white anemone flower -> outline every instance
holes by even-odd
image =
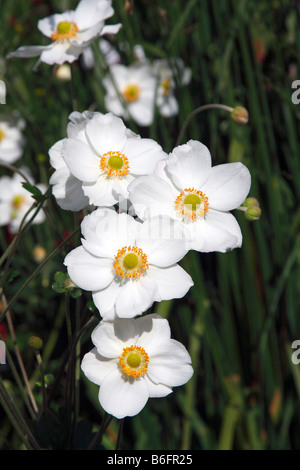
[[[157,217],[142,223],[125,213],[118,214],[115,210],[108,209],[97,209],[83,219],[81,226],[82,236],[82,245],[74,249],[66,256],[64,263],[67,267],[70,278],[79,287],[92,293],[92,298],[103,319],[109,321],[117,317],[128,318],[142,314],[156,301],[183,297],[193,284],[192,279],[181,266],[177,264],[186,254],[187,250],[183,241],[184,234],[181,225],[177,221],[173,221],[168,217]]]
[[[9,119],[5,117],[0,119],[0,161],[9,164],[11,164],[18,160],[22,155],[24,150],[25,140],[22,131],[24,126],[22,120],[20,120],[16,124],[13,119]]]
[[[58,141],[49,149],[50,164],[55,170],[51,176],[49,182],[52,186],[52,192],[59,206],[65,210],[78,211],[89,206],[89,198],[83,193],[82,186],[82,182],[71,174],[69,169],[63,157],[62,149],[66,138]],[[69,114],[69,122],[67,126],[67,137],[81,140],[83,142],[87,143],[85,132],[85,127],[88,121],[94,117],[97,113],[86,111],[82,113],[76,111]]]
[[[126,128],[122,120],[110,113],[103,115],[96,113],[85,124],[80,137],[73,136],[64,140],[61,150],[61,154],[71,174],[81,182],[84,195],[88,197],[91,205],[104,207],[114,205],[128,196],[127,188],[129,183],[139,176],[153,173],[158,162],[167,157],[161,146],[152,139],[142,138]],[[86,137],[83,141],[82,135]]]
[[[52,40],[51,44],[38,46],[22,46],[14,52],[8,54],[8,58],[16,57],[20,58],[24,58],[40,56],[38,63],[43,62],[52,65],[67,62],[71,63],[76,60],[86,47],[87,47],[97,38],[106,34],[116,34],[119,30],[122,24],[110,25],[104,25],[105,20],[113,15],[114,11],[111,5],[111,0],[81,0],[75,10],[68,10],[63,13],[58,14],[54,14],[38,21],[38,29],[47,37]]]
[[[162,398],[173,392],[172,387],[177,387],[183,385],[189,381],[193,374],[193,369],[190,356],[183,344],[171,338],[170,326],[167,320],[156,314],[151,314],[135,319],[117,319],[113,323],[101,321],[92,333],[91,339],[95,347],[83,357],[81,368],[88,379],[92,382],[100,386],[98,396],[100,404],[107,413],[119,419],[138,414],[145,406],[149,398]]]
[[[25,182],[25,178],[18,173],[15,173],[12,177],[4,176],[0,178],[0,185],[1,189],[0,196],[0,226],[8,226],[9,233],[16,233],[18,230],[23,218],[34,202],[34,200],[31,193],[23,187],[22,183]],[[33,224],[39,224],[45,220],[45,214],[41,209],[32,221]],[[34,184],[32,178],[28,169],[21,168],[22,172],[30,182],[30,184]],[[43,193],[46,191],[46,187],[43,183],[34,185]],[[34,212],[32,211],[28,216],[28,220]]]
[[[130,118],[141,126],[148,126],[152,124],[154,115],[154,111],[156,84],[156,78],[154,70],[150,65],[138,62],[128,66],[120,64],[113,64],[110,68],[110,74],[104,78],[103,83],[106,90],[105,101],[105,105],[108,111],[127,120]]]
[[[175,95],[175,90],[177,85],[182,86],[187,85],[191,79],[191,71],[189,68],[185,67],[183,61],[179,58],[174,59],[170,59],[156,60],[153,65],[155,71],[158,79],[158,85],[156,97],[156,104],[158,107],[160,114],[164,117],[170,117],[178,114],[179,107],[177,99]]]
[[[129,187],[129,198],[138,217],[142,220],[161,214],[167,215],[173,219],[181,222],[188,230],[190,234],[190,248],[197,251],[206,252],[216,251],[223,252],[242,246],[242,235],[237,219],[229,212],[240,206],[244,201],[250,189],[251,179],[249,170],[241,163],[228,163],[212,166],[210,153],[207,147],[198,141],[191,140],[187,143],[176,147],[166,160],[158,165],[156,174],[138,178]]]

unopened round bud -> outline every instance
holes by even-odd
[[[251,221],[255,221],[259,219],[261,215],[261,211],[260,207],[256,206],[250,206],[245,212],[245,216],[247,220]]]
[[[259,207],[259,203],[257,199],[253,197],[250,197],[246,199],[242,205],[244,207],[251,207],[255,206]]]
[[[40,262],[44,260],[46,256],[46,251],[43,247],[38,245],[38,246],[35,247],[33,251],[33,257],[36,262]]]
[[[71,80],[71,69],[69,65],[67,64],[63,64],[58,66],[54,68],[54,74],[58,80],[65,82]]]
[[[243,107],[239,106],[237,107],[235,107],[231,113],[231,116],[233,120],[239,124],[247,124],[247,123],[249,119],[249,115],[247,109]]]
[[[28,345],[34,349],[40,350],[43,346],[43,342],[41,338],[36,336],[31,336],[28,341]]]

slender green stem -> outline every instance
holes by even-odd
[[[119,450],[120,448],[121,442],[123,431],[124,422],[124,418],[119,420],[119,426],[117,438],[115,449],[115,450]]]
[[[107,428],[111,422],[113,418],[114,417],[110,415],[105,412],[105,413],[102,420],[100,428],[97,434],[93,440],[92,440],[87,449],[87,450],[91,450],[99,443],[101,443],[102,439],[103,436]]]
[[[218,104],[208,104],[199,107],[192,111],[187,117],[183,124],[177,139],[175,147],[179,145],[182,139],[188,125],[192,118],[196,115],[206,110],[215,109],[221,109],[229,112],[233,112],[233,108],[226,105]]]

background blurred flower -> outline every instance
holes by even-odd
[[[139,413],[146,404],[149,398],[160,398],[169,395],[172,391],[172,387],[183,385],[190,379],[193,374],[190,355],[181,343],[171,338],[171,333],[168,321],[160,316],[154,314],[135,319],[117,319],[113,323],[101,322],[92,333],[92,340],[95,346],[92,350],[83,357],[81,368],[88,379],[100,386],[98,398],[101,405],[106,412],[120,419],[129,416],[133,416]]]
[[[107,110],[118,116],[128,119],[131,117],[139,126],[149,126],[153,122],[156,82],[155,72],[151,66],[147,64],[137,62],[127,67],[121,64],[113,64],[110,68],[110,73],[104,78],[103,83],[106,90],[105,103]]]
[[[243,203],[250,189],[251,179],[248,169],[242,163],[228,163],[211,167],[211,156],[207,147],[197,141],[190,140],[187,144],[176,147],[170,155],[168,159],[160,163],[155,174],[140,178],[129,185],[129,197],[138,216],[143,220],[150,216],[164,214],[182,222],[189,231],[191,239],[191,249],[204,252],[217,251],[223,252],[241,246],[242,236],[239,226],[234,216],[229,212]]]
[[[24,121],[20,120],[16,121],[13,115],[11,116],[3,115],[0,119],[0,161],[5,163],[12,164],[22,156],[24,148],[25,143],[25,139],[23,135],[22,131],[24,127]]]
[[[74,249],[66,256],[64,263],[67,267],[70,278],[79,287],[88,291],[92,291],[93,300],[103,319],[112,320],[115,316],[124,317],[133,317],[144,312],[156,301],[183,297],[193,284],[191,277],[177,264],[185,255],[187,250],[183,241],[183,230],[178,222],[165,217],[151,219],[144,223],[139,222],[125,213],[119,214],[110,209],[99,209],[85,217],[81,225],[82,237],[82,245]]]
[[[51,65],[56,64],[61,64],[65,62],[72,62],[77,59],[82,52],[87,47],[98,37],[107,34],[116,34],[121,27],[121,24],[113,25],[104,25],[104,21],[113,15],[114,11],[111,5],[111,0],[81,0],[75,10],[68,10],[60,14],[55,14],[38,21],[38,28],[45,36],[52,40],[52,43],[46,46],[22,46],[16,51],[8,54],[8,58],[16,57],[23,58],[40,56],[38,63],[41,61]]]
[[[25,180],[19,173],[15,173],[12,177],[4,176],[0,178],[0,185],[1,189],[0,198],[0,226],[7,225],[10,232],[12,233],[16,233],[24,216],[32,205],[34,201],[30,192],[25,189],[22,184]],[[43,211],[39,211],[32,223],[35,224],[39,224],[45,220],[45,216]],[[31,184],[33,184],[29,169],[23,168],[21,169],[25,176],[29,179]],[[42,184],[38,184],[35,186],[43,192],[46,192],[46,186]]]

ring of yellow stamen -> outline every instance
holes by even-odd
[[[196,190],[193,188],[188,188],[179,194],[175,201],[175,208],[178,213],[184,217],[193,221],[199,218],[203,218],[208,211],[209,206],[208,199],[202,191]]]
[[[100,156],[100,165],[101,169],[105,172],[108,177],[122,177],[128,174],[129,170],[129,163],[127,157],[123,154],[118,151],[110,151]]]
[[[139,248],[135,246],[125,246],[120,249],[114,259],[113,266],[116,272],[122,279],[125,278],[136,279],[140,277],[140,276],[144,276],[148,268],[148,262],[146,254]]]
[[[128,376],[136,378],[145,374],[147,370],[149,361],[149,357],[145,350],[142,347],[133,345],[128,347],[123,348],[123,352],[119,357],[119,364],[123,372]]]
[[[18,210],[22,207],[25,202],[26,198],[24,196],[20,195],[17,195],[12,199],[11,204],[14,209]]]
[[[5,133],[1,128],[0,131],[0,143],[5,137]]]
[[[76,37],[78,31],[79,31],[77,26],[75,22],[61,21],[63,22],[59,22],[57,26],[57,30],[53,33],[51,34],[51,38],[53,41],[71,39],[75,37]]]
[[[123,91],[124,100],[130,103],[130,102],[134,102],[138,100],[140,96],[141,90],[139,86],[137,84],[131,83],[132,84],[128,84]]]

